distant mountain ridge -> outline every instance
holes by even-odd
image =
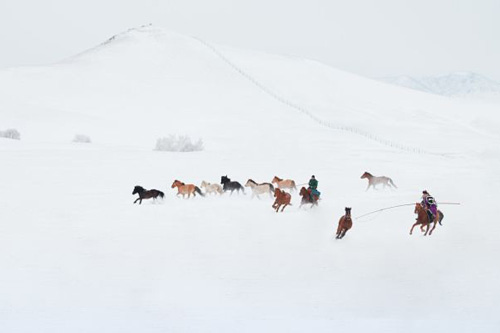
[[[391,84],[425,92],[440,95],[454,97],[462,97],[480,95],[500,95],[500,83],[490,79],[480,74],[472,72],[453,72],[448,74],[418,77],[405,75],[381,78],[378,80]]]

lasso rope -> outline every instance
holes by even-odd
[[[380,209],[355,217],[354,219],[359,219],[366,216],[383,211],[406,206],[412,206],[416,204],[414,203],[406,203],[408,204],[404,204],[393,206]],[[460,205],[460,203],[450,202],[442,202],[438,204],[441,205]]]

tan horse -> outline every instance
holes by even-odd
[[[420,228],[423,233],[425,225],[427,228],[424,235],[425,236],[429,233],[429,235],[431,235],[433,231],[436,227],[437,223],[441,224],[441,222],[444,218],[444,214],[439,210],[437,210],[437,215],[434,220],[435,221],[430,221],[429,219],[429,215],[427,213],[425,209],[420,203],[416,203],[414,213],[417,214],[417,218],[415,223],[413,225],[410,230],[410,235],[412,235],[412,232],[415,226],[420,225]],[[430,224],[434,222],[433,228],[429,232]]]
[[[204,188],[207,194],[208,193],[213,193],[222,195],[223,194],[223,190],[221,185],[217,184],[212,184],[205,181],[202,181],[201,186],[201,188]]]
[[[291,202],[291,195],[288,193],[284,191],[277,188],[276,188],[274,193],[275,201],[272,206],[276,211],[277,213],[282,204],[283,205],[284,205],[281,211],[282,213],[286,206],[291,205],[290,200]]]
[[[256,197],[255,196],[259,199],[260,199],[259,195],[262,194],[268,193],[271,199],[274,193],[274,187],[272,184],[268,183],[263,183],[259,184],[254,181],[255,180],[249,179],[248,180],[245,185],[245,187],[250,187],[252,191],[252,198]]]
[[[340,218],[337,230],[336,237],[338,239],[342,239],[345,235],[348,230],[351,229],[353,224],[351,216],[351,208],[347,207],[345,209],[345,215]]]
[[[182,193],[183,199],[187,193],[188,197],[189,199],[192,193],[195,197],[197,192],[199,194],[203,197],[204,195],[198,187],[192,184],[186,184],[178,180],[175,180],[171,186],[171,188],[173,188],[177,187],[178,191],[177,196]]]
[[[296,185],[294,180],[288,179],[284,180],[276,176],[275,175],[272,181],[273,184],[276,183],[278,188],[280,189],[284,189],[297,190]]]
[[[365,179],[364,178],[368,179],[368,188],[367,186],[366,191],[371,187],[375,188],[376,190],[376,185],[381,184],[383,185],[383,188],[387,187],[391,187],[397,188],[397,187],[394,183],[391,178],[383,176],[378,177],[373,175],[368,172],[364,172],[364,173],[361,177],[361,179]]]

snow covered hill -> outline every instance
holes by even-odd
[[[449,74],[433,76],[415,77],[406,75],[382,78],[380,80],[387,83],[425,92],[440,95],[454,97],[473,97],[480,98],[500,96],[500,83],[490,79],[480,74],[471,72],[454,72]]]
[[[1,71],[0,82],[2,119],[5,123],[20,130],[26,139],[61,141],[70,139],[77,133],[89,134],[96,142],[120,142],[152,146],[157,138],[172,133],[187,134],[193,136],[211,136],[223,117],[230,126],[216,136],[227,144],[242,136],[250,135],[255,126],[273,127],[276,122],[283,122],[282,127],[291,128],[290,119],[303,118],[301,125],[328,130],[347,131],[368,138],[373,142],[402,149],[446,154],[461,151],[467,146],[461,140],[451,142],[442,133],[469,131],[472,120],[483,118],[482,114],[471,115],[468,108],[437,97],[423,97],[418,93],[391,87],[311,61],[238,50],[212,45],[198,39],[147,26],[117,35],[102,45],[58,64],[43,67],[17,68]],[[426,124],[418,120],[430,115],[434,120]],[[421,137],[423,127],[428,135]],[[175,116],[176,122],[168,121]]]
[[[499,115],[491,105],[462,102],[389,85],[340,71],[313,61],[230,48],[148,25],[124,32],[97,47],[54,65],[0,70],[0,130],[15,128],[21,133],[21,141],[0,138],[0,332],[330,332],[336,329],[346,332],[471,332],[497,332],[500,292],[497,260],[499,253],[496,188],[500,185]],[[299,209],[299,194],[292,192],[292,206],[277,214],[271,209],[271,198],[251,199],[249,195],[179,199],[171,186],[174,179],[199,185],[203,180],[215,183],[225,174],[244,184],[249,177],[259,182],[270,182],[274,175],[293,179],[301,186],[315,173],[323,199],[317,209]],[[331,237],[346,206],[353,207],[353,217],[385,207],[417,201],[423,188],[429,190],[439,202],[458,201],[462,206],[441,206],[446,218],[431,237],[407,234],[415,218],[411,205],[354,220],[353,228],[341,242]],[[178,133],[204,139],[204,151],[175,153],[152,151],[157,138]],[[359,178],[364,171],[392,177],[399,189],[364,192],[367,184]],[[133,205],[132,189],[136,184],[166,192],[163,201]],[[76,133],[90,136],[91,144],[71,142]]]

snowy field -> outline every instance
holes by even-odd
[[[331,332],[337,329],[346,332],[499,332],[500,269],[496,261],[500,254],[497,196],[500,179],[500,138],[498,134],[500,119],[493,104],[465,103],[396,87],[342,72],[311,61],[226,48],[152,27],[131,30],[90,51],[52,66],[0,70],[0,129],[17,128],[22,140],[0,139],[0,332]],[[317,209],[299,209],[299,195],[292,193],[292,205],[277,215],[271,208],[272,198],[251,199],[250,194],[189,199],[177,198],[170,186],[175,178],[199,186],[202,180],[217,183],[225,175],[244,184],[249,177],[259,182],[270,182],[274,175],[304,183],[315,174],[323,197]],[[334,233],[345,206],[353,207],[353,217],[384,207],[418,201],[424,188],[441,201],[461,202],[461,206],[440,206],[446,217],[431,237],[408,233],[414,221],[413,207],[404,207],[357,219],[343,240],[334,240]],[[205,151],[188,153],[153,151],[156,139],[172,133],[204,139]],[[366,181],[359,178],[364,171],[392,177],[399,189],[365,192]],[[165,199],[133,206],[135,184],[165,191]],[[70,142],[78,132],[91,136],[92,144]]]

